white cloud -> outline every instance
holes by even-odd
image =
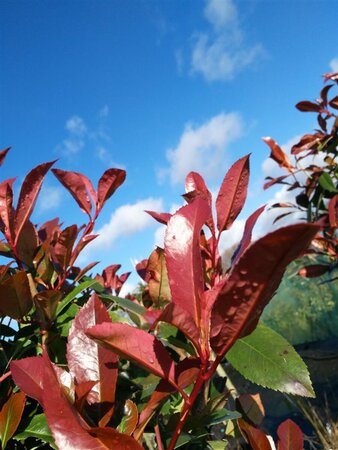
[[[80,116],[74,115],[67,120],[66,123],[65,127],[71,134],[79,136],[83,136],[87,133],[87,128],[84,121]]]
[[[332,71],[333,72],[338,72],[338,57],[336,57],[332,59],[329,64]]]
[[[37,209],[38,213],[43,213],[50,210],[58,208],[60,206],[63,196],[64,191],[61,187],[57,186],[49,186],[43,185],[39,195],[37,205]]]
[[[92,253],[99,250],[109,250],[112,246],[115,240],[124,236],[129,236],[144,230],[154,224],[154,219],[143,211],[148,210],[162,211],[163,205],[162,199],[148,198],[139,201],[133,204],[127,204],[117,208],[110,218],[109,222],[104,225],[94,233],[100,235],[90,244],[89,251]]]
[[[104,118],[102,117],[107,117],[109,114],[109,109],[108,105],[104,105],[99,111],[99,117]]]
[[[209,33],[197,33],[194,37],[195,42],[192,52],[191,64],[192,72],[198,72],[202,74],[207,81],[225,81],[233,79],[235,75],[261,58],[265,53],[261,44],[245,45],[245,35],[239,20],[237,8],[233,0],[207,0],[204,15],[207,21],[211,24],[212,28]]]
[[[237,113],[232,113],[226,114],[222,113],[215,116],[200,126],[186,125],[185,129],[176,148],[172,148],[167,151],[167,159],[169,163],[169,168],[160,171],[160,178],[169,177],[172,184],[177,184],[182,182],[189,171],[196,171],[202,174],[206,178],[213,179],[221,174],[224,170],[224,158],[226,149],[229,144],[241,136],[243,128],[243,122],[241,116]]]

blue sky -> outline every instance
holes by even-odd
[[[2,180],[17,175],[16,190],[27,172],[38,163],[58,158],[56,167],[83,172],[95,182],[107,167],[124,167],[127,171],[127,180],[105,207],[96,228],[103,235],[80,261],[101,260],[101,268],[111,263],[121,263],[125,271],[132,270],[132,262],[148,256],[161,234],[158,224],[141,212],[145,209],[165,211],[173,210],[183,203],[179,197],[184,191],[184,176],[192,169],[204,175],[210,188],[215,192],[226,171],[235,160],[251,151],[251,178],[248,202],[229,242],[238,237],[244,218],[264,203],[283,194],[278,189],[262,192],[263,178],[272,167],[266,160],[269,152],[260,137],[270,135],[287,148],[290,143],[316,126],[313,115],[298,112],[293,105],[302,99],[314,99],[322,86],[322,73],[338,70],[338,49],[337,38],[338,8],[336,0],[157,0],[47,0],[2,0],[0,4],[0,129],[1,147],[13,146],[1,170]],[[73,200],[50,173],[47,177],[33,218],[37,224],[57,215],[67,224],[84,222],[85,216],[78,210]],[[269,217],[260,224],[260,233],[269,228]]]

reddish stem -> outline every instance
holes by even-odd
[[[9,371],[7,372],[0,377],[0,383],[4,381],[4,380],[10,376],[11,376],[11,371]]]
[[[160,432],[158,424],[156,424],[154,428],[155,429],[155,433],[157,444],[158,450],[164,450],[163,444],[161,438]]]

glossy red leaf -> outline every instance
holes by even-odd
[[[338,227],[338,195],[335,195],[332,199],[331,197],[328,207],[328,211],[330,227],[334,228]]]
[[[172,216],[172,214],[168,213],[158,213],[153,211],[145,210],[145,212],[155,219],[157,221],[162,224],[164,224],[166,225]]]
[[[39,243],[38,238],[37,232],[33,224],[28,220],[23,227],[20,234],[16,247],[19,258],[23,262],[28,266],[32,266],[33,259],[37,249]]]
[[[243,337],[250,333],[255,329],[262,311],[278,288],[287,265],[302,254],[308,247],[320,228],[312,224],[296,224],[281,228],[256,241],[246,250],[230,273],[214,290],[217,292],[211,315],[211,346],[218,355],[222,355],[229,350],[238,338]]]
[[[104,304],[98,299],[97,295],[93,295],[87,303],[80,309],[73,322],[68,336],[67,353],[68,366],[71,374],[79,385],[88,381],[97,381],[97,382],[88,396],[88,403],[104,403],[102,402],[114,403],[117,375],[117,370],[118,356],[111,351],[104,348],[96,343],[84,333],[90,327],[107,322],[112,322]]]
[[[22,319],[29,311],[33,305],[31,292],[28,278],[26,272],[22,271],[19,271],[4,281],[0,285],[0,316],[8,316],[14,319]]]
[[[280,167],[285,168],[290,172],[292,171],[293,167],[291,163],[289,158],[279,145],[278,145],[276,141],[269,137],[264,137],[263,140],[269,147],[271,151],[270,158],[272,158]]]
[[[68,267],[70,263],[75,242],[78,235],[78,229],[76,225],[72,225],[67,227],[61,232],[53,249],[53,256],[55,261],[59,266],[62,271],[65,271]]]
[[[29,357],[23,359],[17,360],[13,360],[10,364],[10,368],[13,380],[18,387],[28,396],[33,398],[43,405],[43,382],[44,362],[42,357]]]
[[[302,431],[292,420],[288,419],[279,425],[277,430],[277,434],[279,439],[278,446],[278,450],[303,450],[303,444],[304,444]]]
[[[0,183],[0,217],[3,224],[1,226],[2,230],[5,235],[7,240],[10,244],[14,244],[15,237],[14,224],[13,194],[12,186],[16,178],[12,178]]]
[[[114,450],[144,450],[142,446],[132,437],[121,433],[112,428],[91,428],[89,432],[92,436],[96,438],[103,444],[105,449]],[[85,450],[82,447],[81,450]]]
[[[241,419],[238,419],[237,422],[241,431],[247,440],[252,450],[272,450],[271,445],[267,437],[264,432],[258,429]]]
[[[313,102],[307,101],[301,101],[295,105],[297,109],[303,112],[320,112],[321,108],[322,107],[318,104]]]
[[[87,213],[90,218],[91,216],[92,204],[88,193],[90,193],[87,186],[90,185],[93,192],[93,189],[91,183],[87,177],[80,173],[76,172],[66,171],[59,169],[52,169],[53,173],[56,177],[70,193],[78,204],[83,212]]]
[[[56,373],[46,353],[43,354],[43,392],[42,397],[44,410],[50,430],[59,449],[75,450],[82,449],[104,450],[108,447],[94,437],[90,436],[89,432],[89,427],[84,421],[67,398],[63,388],[59,383]]]
[[[98,381],[87,381],[79,384],[75,384],[75,400],[74,405],[77,411],[81,412],[82,414],[83,409],[87,402],[87,399],[88,395],[97,382]]]
[[[9,147],[0,151],[0,166],[2,165],[4,161],[7,154],[11,147]]]
[[[252,213],[246,221],[242,238],[240,242],[239,247],[236,251],[236,253],[233,257],[232,264],[235,264],[250,244],[251,243],[252,233],[254,227],[258,219],[264,210],[266,205],[264,205],[259,208],[253,213]]]
[[[113,194],[116,190],[124,181],[126,177],[126,173],[125,170],[113,168],[106,170],[100,179],[98,183],[98,190],[97,211],[101,210],[104,204]]]
[[[17,243],[22,229],[29,218],[33,210],[45,176],[50,168],[56,161],[52,161],[50,162],[41,164],[36,167],[29,172],[25,178],[21,187],[15,215],[15,243]]]
[[[187,201],[189,203],[197,197],[201,197],[206,199],[211,206],[212,196],[206,185],[204,180],[202,176],[195,172],[191,172],[186,176],[185,183],[185,189],[186,195],[182,195]],[[188,194],[192,194],[191,196]]]
[[[86,332],[86,334],[100,344],[124,358],[131,360],[142,367],[154,374],[175,384],[175,367],[170,355],[161,342],[154,336],[140,329],[135,328],[129,325],[120,323],[113,323],[103,323],[90,328]]]
[[[25,404],[25,400],[26,398],[23,392],[12,393],[12,394],[3,406],[0,412],[0,430],[1,448],[4,450],[8,441],[14,434],[20,422]]]
[[[200,331],[197,327],[194,320],[186,310],[179,305],[174,303],[169,303],[164,309],[161,313],[156,322],[162,321],[171,324],[180,330],[194,345],[197,350],[200,350]]]
[[[195,321],[196,325],[200,327],[201,311],[201,297],[204,287],[202,264],[199,241],[200,241],[200,232],[202,227],[210,216],[210,206],[205,199],[197,198],[194,202],[178,210],[169,221],[165,236],[165,256],[170,287],[172,298],[172,302],[177,304],[188,312]]]
[[[220,233],[221,231],[229,229],[241,211],[246,198],[249,176],[249,155],[247,155],[235,162],[228,171],[224,178],[216,200],[217,222],[217,227]]]

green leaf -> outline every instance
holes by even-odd
[[[98,294],[100,299],[107,302],[113,302],[115,303],[122,308],[128,311],[130,311],[139,315],[143,315],[145,313],[146,309],[142,306],[128,299],[123,298],[115,296],[102,294]]]
[[[56,311],[56,316],[60,315],[60,314],[65,308],[77,295],[96,284],[97,284],[97,280],[91,279],[89,279],[80,284],[67,295],[59,304]]]
[[[319,179],[319,183],[322,188],[327,191],[337,193],[338,191],[335,186],[332,179],[328,173],[327,172],[323,172],[320,176]]]
[[[32,419],[25,428],[25,429],[14,437],[17,440],[21,441],[26,439],[32,437],[36,438],[44,442],[50,444],[51,448],[57,449],[53,439],[52,434],[49,428],[44,414],[33,415]]]
[[[227,442],[221,441],[208,441],[208,443],[209,447],[213,450],[225,450],[228,446]]]
[[[304,362],[292,346],[280,335],[266,326],[259,324],[253,333],[246,337],[237,341],[231,349],[226,355],[226,357],[233,367],[245,377],[252,382],[268,388],[290,394],[311,397],[315,397],[308,371]]]

